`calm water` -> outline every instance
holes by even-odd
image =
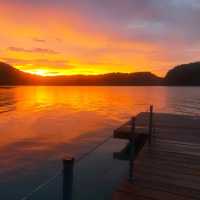
[[[112,133],[112,130],[129,117],[139,112],[148,110],[148,104],[154,104],[156,111],[169,112],[193,115],[200,115],[200,94],[199,87],[102,87],[5,87],[0,88],[0,135],[0,199],[19,199],[41,182],[52,176],[60,166],[60,160],[67,154],[71,154],[77,157],[86,152],[96,144]]]

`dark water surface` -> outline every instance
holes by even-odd
[[[131,116],[139,112],[148,110],[148,104],[154,104],[156,111],[177,113],[193,115],[200,115],[200,87],[42,87],[38,86],[36,87],[1,87],[0,90],[0,199],[10,200],[21,199],[25,195],[34,189],[37,185],[51,177],[61,168],[61,159],[68,154],[78,157],[82,155],[110,135],[112,135],[112,130]],[[115,143],[107,151],[114,151]],[[86,173],[88,178],[90,176]]]

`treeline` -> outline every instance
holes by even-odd
[[[0,85],[78,85],[99,86],[103,85],[114,86],[129,86],[127,85],[143,86],[147,85],[147,86],[170,85],[178,85],[182,86],[187,85],[191,85],[193,86],[200,85],[200,62],[193,63],[181,65],[174,68],[167,73],[166,77],[162,78],[155,75],[149,72],[125,73],[112,73],[100,75],[79,75],[59,76],[55,76],[43,77],[26,73],[16,69],[10,65],[6,64],[7,63],[0,62]]]

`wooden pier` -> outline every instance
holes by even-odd
[[[154,126],[150,132],[149,129],[149,113],[140,113],[136,118],[136,125],[133,133],[132,120],[131,120],[114,132],[114,137],[122,139],[127,139],[131,134],[133,138],[137,138],[140,134],[144,136],[146,135],[147,140],[134,160],[130,160],[135,164],[130,165],[132,168],[132,181],[125,180],[113,194],[113,200],[200,200],[200,118],[198,117],[159,113],[153,113],[153,122]],[[149,137],[151,133],[151,140]]]

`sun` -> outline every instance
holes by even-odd
[[[49,75],[49,71],[45,69],[35,69],[37,70],[29,71],[29,73],[42,76],[48,76]]]
[[[36,68],[32,69],[23,69],[23,66],[15,66],[15,68],[26,73],[33,74],[33,75],[46,76],[54,76],[55,74],[56,73],[52,73],[51,70],[50,70],[47,68],[40,68],[34,69]],[[32,66],[31,64],[28,66]]]

